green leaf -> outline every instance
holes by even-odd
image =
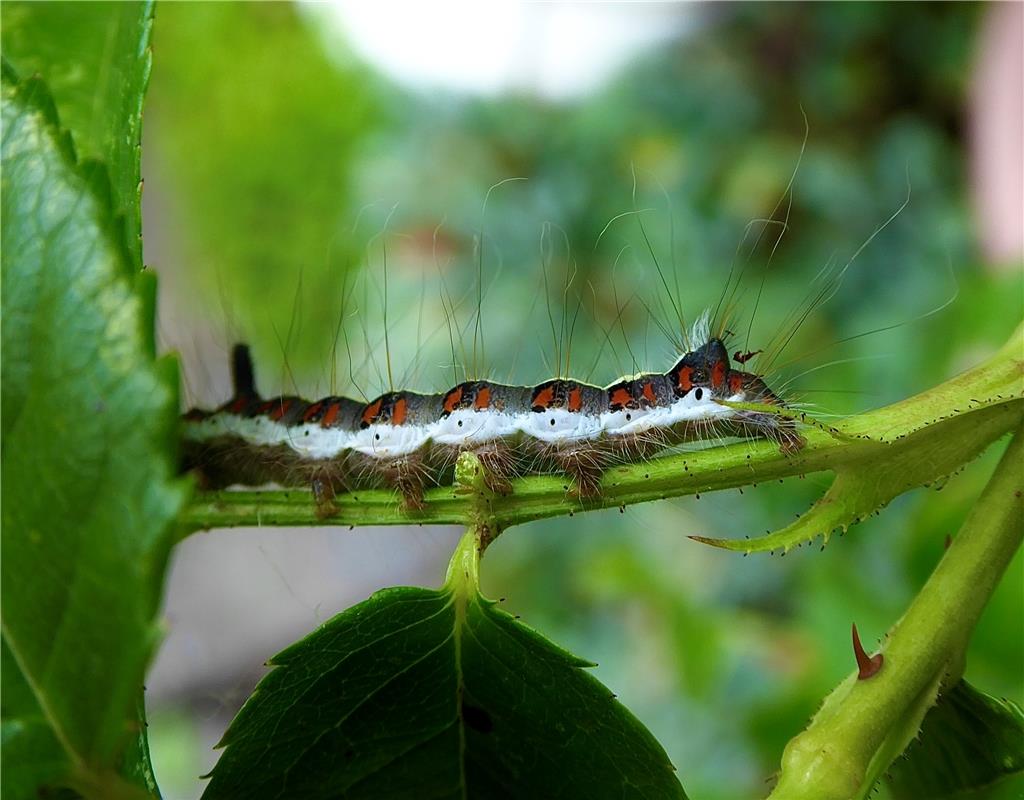
[[[175,518],[187,495],[184,484],[173,478],[173,437],[177,422],[176,383],[169,371],[153,361],[146,332],[154,320],[136,291],[106,196],[100,191],[102,172],[78,170],[66,137],[58,128],[53,103],[40,79],[17,84],[5,68],[2,92],[2,349],[2,551],[2,611],[5,715],[4,760],[32,736],[48,769],[16,774],[18,780],[70,783],[88,795],[116,796],[127,791],[116,776],[125,744],[140,732],[136,708],[144,672],[158,634],[154,620]],[[56,780],[54,741],[59,747],[64,775]],[[9,770],[4,770],[5,797]]]
[[[225,749],[203,798],[334,797],[438,798],[527,796],[546,797],[686,797],[663,750],[648,731],[585,668],[590,664],[560,649],[483,598],[477,588],[478,542],[473,531],[465,535],[453,558],[442,589],[400,588],[385,590],[339,615],[270,661],[276,668],[262,680],[221,741]]]
[[[986,787],[1008,776],[1024,772],[1024,711],[1012,701],[996,699],[978,691],[965,681],[961,681],[950,691],[943,695],[924,720],[918,741],[909,748],[905,758],[894,763],[889,774],[890,791],[897,800],[940,800]]]
[[[70,771],[69,760],[30,687],[23,676],[4,639],[0,645],[2,652],[0,668],[3,679],[3,687],[0,718],[0,740],[4,765],[2,773],[2,793],[5,798],[22,798],[35,797],[38,787],[62,781]]]
[[[129,268],[141,269],[140,148],[142,106],[152,62],[150,39],[153,17],[153,2],[5,2],[2,39],[4,56],[22,77],[41,76],[49,87],[64,127],[70,131],[81,159],[96,159],[108,167],[114,200],[114,215],[123,218],[123,240],[130,254]]]

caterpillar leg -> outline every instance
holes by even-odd
[[[396,479],[395,483],[396,487],[402,496],[404,510],[411,512],[419,512],[425,510],[424,491],[425,487],[422,481],[415,477],[409,474],[402,474]]]
[[[557,452],[552,457],[559,470],[563,472],[574,481],[574,487],[570,489],[570,494],[582,500],[593,498],[600,495],[600,483],[606,465],[602,453],[595,448],[575,449]]]
[[[383,474],[387,481],[396,488],[402,497],[403,508],[410,512],[418,512],[425,509],[424,494],[428,472],[425,465],[420,457],[415,455],[394,460],[384,467]]]
[[[777,440],[780,446],[781,451],[786,455],[793,455],[801,450],[806,444],[806,439],[793,428],[784,427],[780,427],[777,432]]]
[[[405,510],[413,512],[420,511],[424,508],[424,491],[431,474],[423,453],[417,452],[403,456],[391,458],[380,458],[359,454],[349,454],[346,473],[350,489],[377,488],[390,488],[398,491],[402,498],[402,505]]]
[[[777,444],[784,455],[792,455],[800,451],[806,444],[806,439],[799,433],[793,420],[772,415],[745,412],[731,426],[737,436],[753,437],[772,440]]]
[[[287,465],[288,476],[284,481],[284,485],[307,486],[311,489],[316,507],[316,515],[320,520],[335,516],[340,512],[340,508],[335,501],[337,494],[348,490],[344,459],[319,461],[300,460]]]
[[[341,510],[334,501],[336,496],[334,488],[328,480],[320,477],[314,477],[310,483],[316,506],[316,516],[320,519],[326,519],[337,515]]]
[[[506,496],[512,494],[512,487],[510,479],[514,474],[514,456],[506,443],[499,441],[495,441],[472,451],[478,457],[484,470],[484,481],[488,489],[498,495]]]

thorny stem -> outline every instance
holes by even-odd
[[[510,526],[545,518],[744,486],[907,454],[938,437],[956,442],[956,464],[936,463],[932,475],[924,464],[920,484],[939,479],[977,455],[991,442],[1017,427],[1024,411],[1023,324],[998,353],[982,364],[926,392],[884,408],[851,417],[836,425],[838,437],[814,426],[803,431],[808,444],[795,454],[785,455],[770,441],[751,441],[693,451],[611,469],[602,477],[600,497],[583,501],[570,494],[566,478],[554,476],[533,476],[512,481],[512,494],[499,497],[479,488],[468,492],[466,483],[429,490],[423,512],[406,512],[394,492],[379,490],[358,491],[336,497],[338,514],[321,519],[309,492],[303,490],[199,492],[181,519],[181,537],[206,529],[245,526],[319,526],[458,524],[475,527],[486,516],[493,536]]]
[[[786,746],[779,781],[771,796],[775,800],[794,798],[823,800],[867,797],[875,781],[916,734],[924,715],[942,690],[952,687],[961,677],[968,639],[985,605],[1024,538],[1022,522],[1024,481],[1020,468],[1024,460],[1024,427],[1018,429],[989,483],[940,562],[903,617],[891,629],[881,647],[883,662],[878,674],[860,681],[855,670],[828,698],[807,729]]]

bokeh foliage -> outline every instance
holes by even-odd
[[[294,298],[303,310],[306,338],[288,351],[298,364],[312,357],[302,346],[335,325],[338,304],[330,301],[351,259],[353,245],[344,235],[358,213],[348,187],[355,163],[355,148],[383,114],[374,76],[362,67],[337,68],[290,3],[162,5],[153,44],[157,63],[147,104],[147,178],[161,182],[169,207],[154,210],[161,215],[160,229],[175,239],[196,296],[206,298],[197,312],[228,316],[239,335],[251,335],[264,353],[276,349],[275,329],[283,340],[292,322]]]
[[[551,221],[569,242],[585,304],[577,361],[601,382],[634,365],[622,345],[602,351],[603,331],[621,324],[642,366],[660,366],[671,351],[641,302],[622,303],[634,292],[656,306],[660,292],[634,218],[621,219],[594,248],[608,220],[633,208],[633,177],[654,251],[680,275],[682,300],[689,316],[717,298],[747,221],[768,214],[783,194],[804,140],[803,106],[811,132],[795,185],[788,231],[768,268],[766,247],[739,261],[768,276],[752,342],[778,324],[804,295],[804,286],[833,257],[840,266],[911,191],[911,204],[857,259],[836,296],[801,327],[788,353],[813,355],[789,367],[790,374],[840,361],[801,378],[796,386],[821,414],[873,407],[936,383],[1000,344],[1020,317],[1020,271],[998,272],[982,262],[973,233],[965,181],[965,97],[980,9],[970,5],[876,5],[719,7],[702,13],[699,33],[646,56],[604,90],[573,105],[555,105],[528,97],[471,100],[438,94],[419,97],[393,87],[345,55],[324,56],[322,19],[301,19],[290,6],[170,6],[160,11],[152,103],[152,174],[175,188],[173,222],[195,286],[208,290],[215,325],[255,340],[265,363],[279,361],[282,339],[301,389],[323,381],[325,330],[332,330],[348,263],[369,263],[378,288],[381,249],[361,249],[389,215],[392,316],[403,335],[391,337],[399,373],[414,373],[422,389],[445,385],[443,334],[419,347],[415,329],[441,329],[436,259],[454,296],[473,299],[474,249],[487,187],[511,176],[530,180],[497,188],[487,205],[485,246],[487,359],[495,374],[529,381],[545,377],[553,347],[545,333],[523,343],[522,329],[544,331],[544,303],[537,303],[542,223]],[[855,620],[868,642],[886,629],[930,571],[995,464],[995,451],[936,491],[915,491],[823,551],[772,559],[711,552],[685,540],[685,533],[736,536],[777,527],[809,504],[823,486],[799,479],[735,496],[669,503],[597,517],[539,523],[498,541],[489,556],[484,585],[559,642],[600,662],[598,673],[655,732],[696,797],[715,798],[757,793],[785,743],[850,666],[849,623]],[[1020,556],[975,631],[966,674],[979,688],[1020,701],[1024,646],[1018,635],[1024,586]],[[369,290],[358,314],[378,314],[379,298]],[[938,315],[914,321],[956,292],[957,301]],[[838,345],[842,339],[895,323],[901,327]],[[371,370],[362,383],[379,390],[380,373]]]

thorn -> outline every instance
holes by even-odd
[[[883,656],[880,652],[872,656],[868,656],[861,643],[855,622],[851,625],[853,647],[858,669],[858,680],[865,680],[870,678],[879,672],[882,667],[883,661]]]
[[[944,540],[944,550],[948,550],[953,541],[951,535],[947,533]]]

